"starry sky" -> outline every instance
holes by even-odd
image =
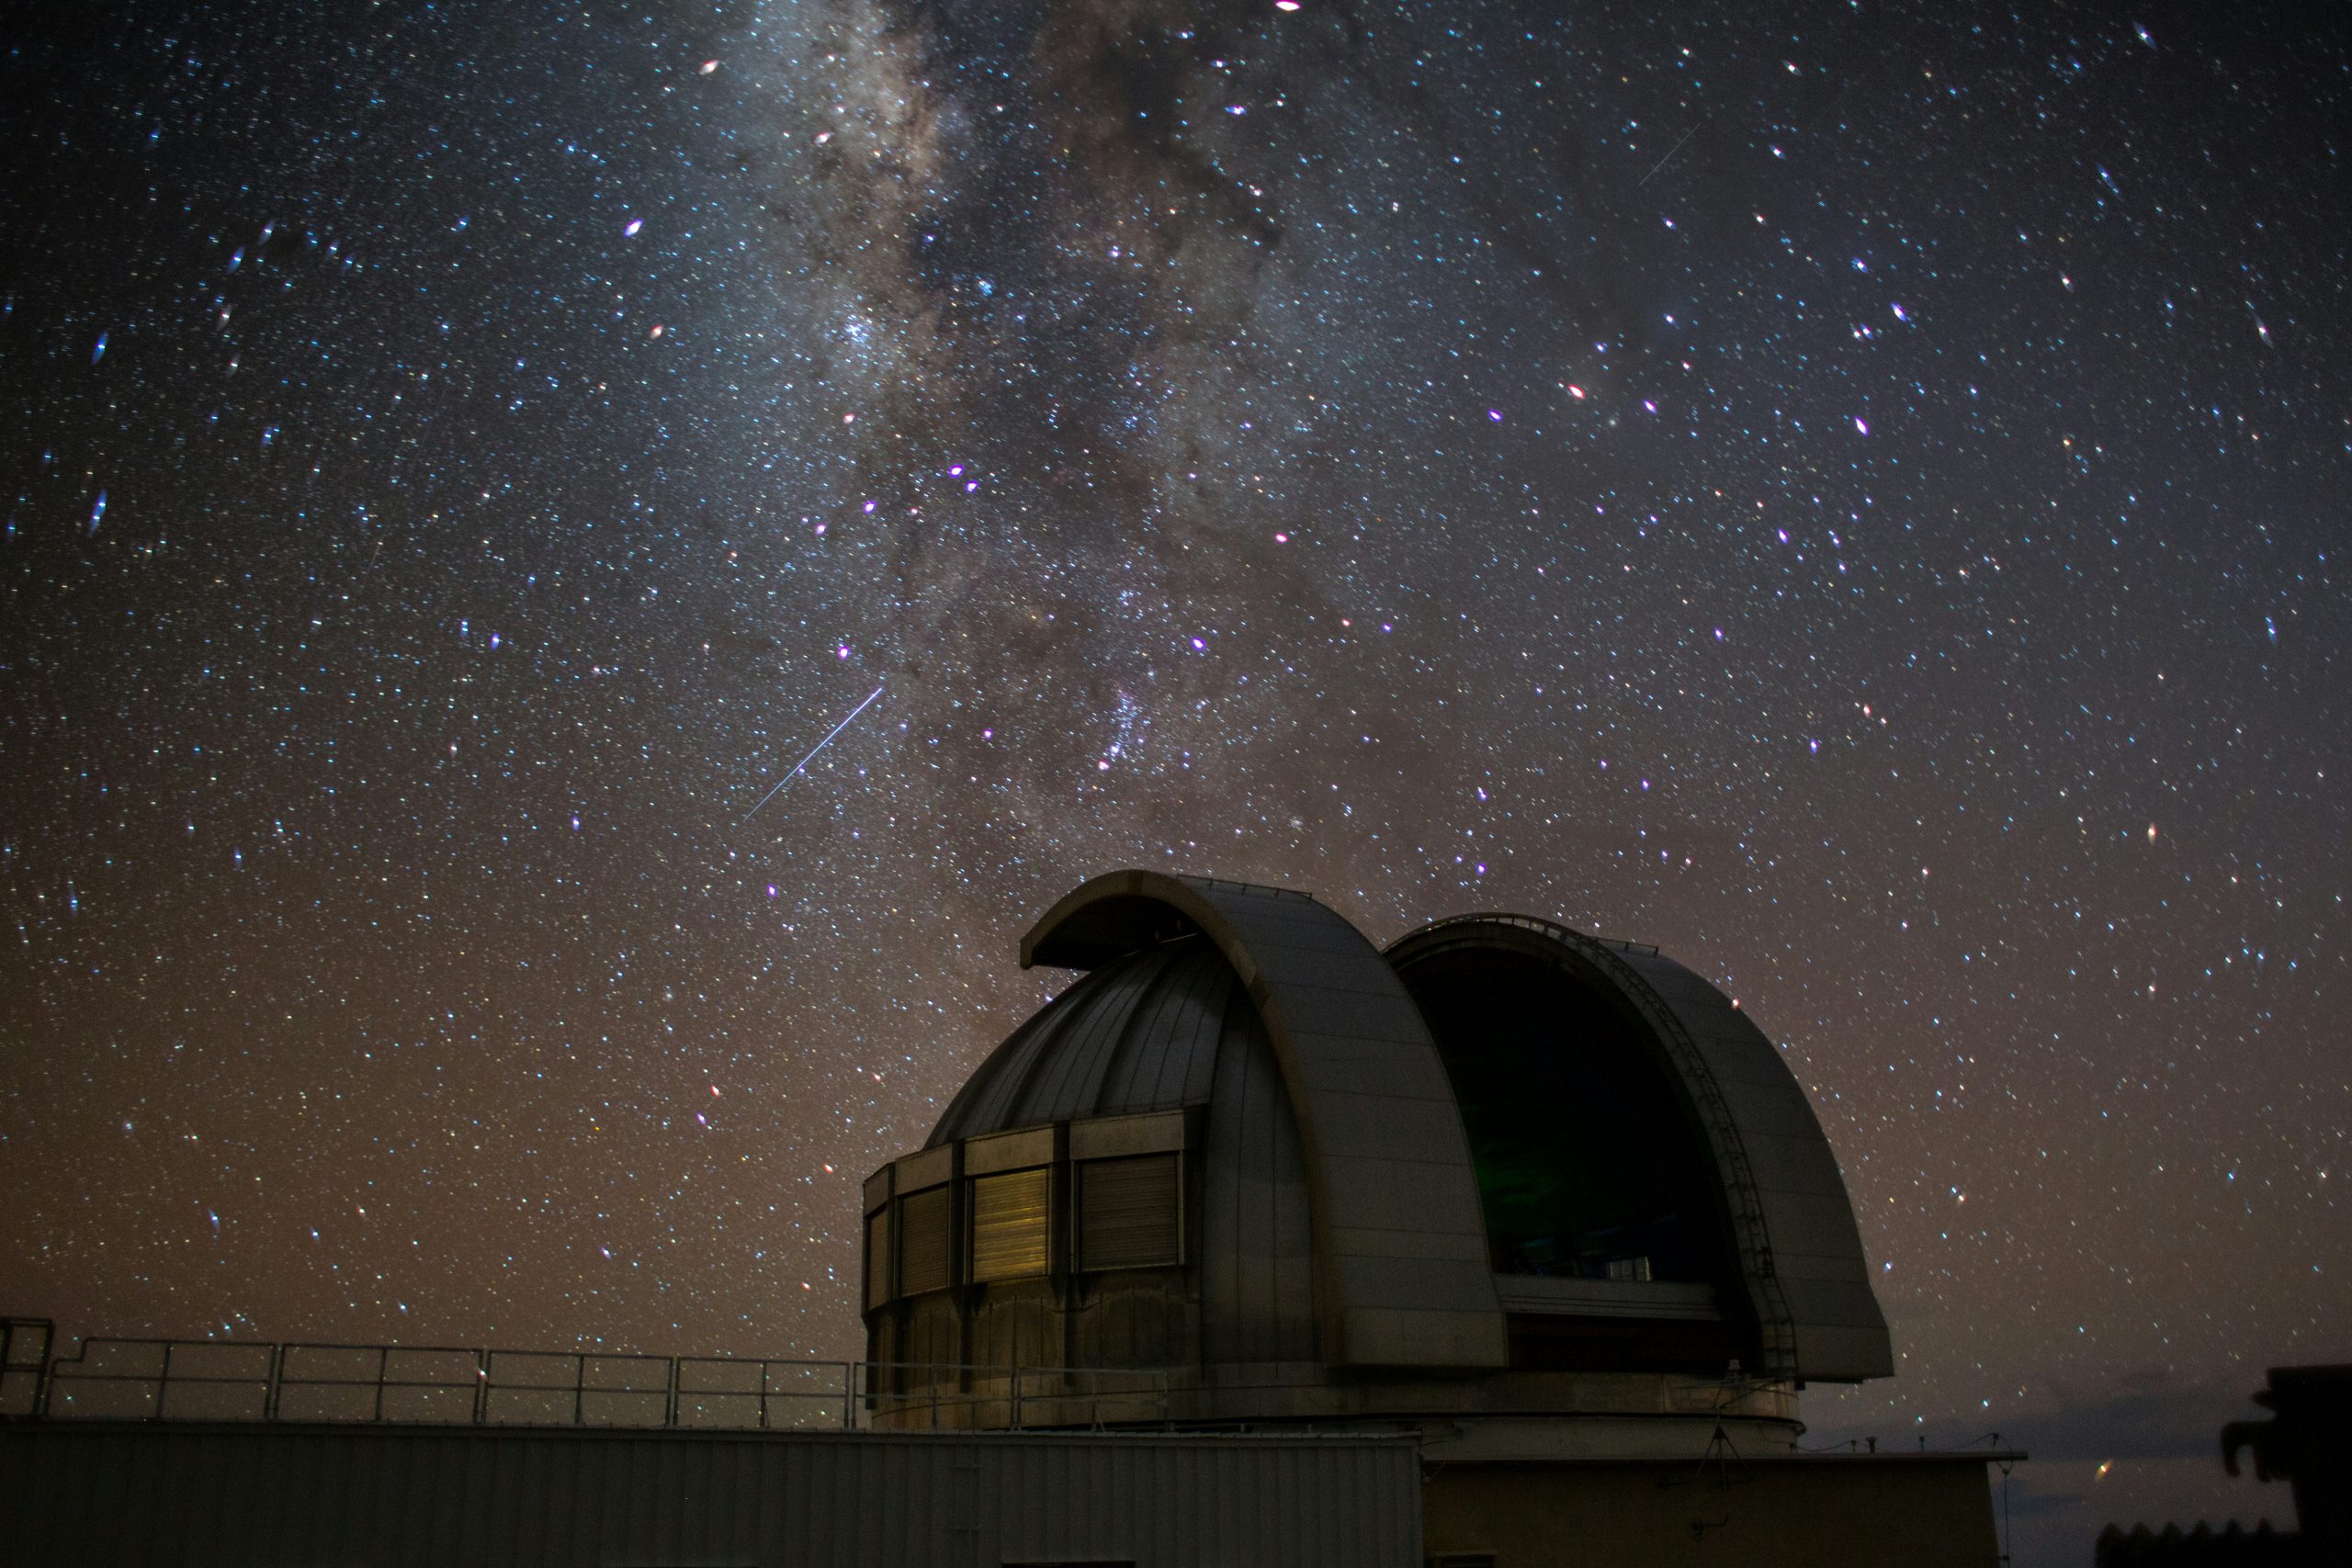
[[[1066,976],[1015,968],[1017,933],[1085,875],[1141,863],[1313,890],[1383,941],[1438,915],[1502,907],[1656,942],[1720,981],[1789,1051],[1842,1161],[1903,1360],[1891,1383],[1806,1395],[1816,1437],[2006,1434],[2041,1455],[2013,1486],[2021,1555],[2075,1562],[2105,1518],[2291,1516],[2283,1492],[2221,1481],[2211,1438],[2272,1363],[2352,1358],[2346,808],[2352,50],[2335,12],[1843,6],[1389,6],[1364,0],[802,0],[561,4],[60,7],[6,42],[0,224],[0,1304],[97,1332],[854,1356],[857,1181],[921,1137],[967,1071]]]

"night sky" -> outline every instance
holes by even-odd
[[[1720,981],[1789,1050],[1845,1168],[1904,1369],[1892,1382],[1806,1395],[1816,1435],[1962,1441],[1996,1428],[2038,1453],[2012,1495],[2021,1545],[2074,1562],[2106,1518],[2292,1516],[2282,1488],[2222,1482],[2212,1438],[2272,1363],[2352,1359],[2349,920],[2352,55],[2338,12],[1843,6],[730,1],[727,4],[55,6],[6,41],[0,256],[0,1307],[102,1332],[854,1357],[858,1180],[920,1139],[967,1070],[1066,976],[1015,968],[1018,932],[1084,876],[1141,863],[1313,890],[1382,941],[1438,915],[1499,907],[1653,942]]]

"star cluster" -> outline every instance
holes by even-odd
[[[1057,980],[1013,967],[1017,931],[1086,874],[1145,863],[1306,888],[1382,938],[1464,908],[1517,908],[1649,941],[1718,977],[1787,1049],[1842,1160],[1903,1361],[1893,1383],[1807,1396],[1822,1432],[2046,1438],[2035,1484],[2047,1540],[2206,1483],[2211,1433],[2268,1364],[2346,1357],[2347,739],[2346,38],[2311,18],[1831,7],[838,0],[489,6],[116,5],[12,41],[0,330],[0,1038],[1,1304],[95,1331],[855,1355],[856,1182],[921,1136],[965,1074]],[[2284,1501],[2237,1489],[2211,1506],[2283,1514]]]

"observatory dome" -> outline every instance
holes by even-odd
[[[1893,1357],[1839,1171],[1806,1097],[1773,1045],[1729,998],[1657,951],[1518,915],[1474,915],[1434,923],[1382,950],[1326,905],[1292,891],[1132,871],[1089,881],[1040,919],[1021,944],[1022,964],[1073,969],[1081,977],[1018,1028],[973,1074],[923,1144],[868,1179],[865,1303],[871,1359],[902,1368],[906,1389],[990,1386],[988,1369],[1081,1369],[1148,1374],[1159,1419],[1254,1420],[1395,1415],[1735,1412],[1792,1421],[1801,1383],[1887,1376]]]

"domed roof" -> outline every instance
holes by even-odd
[[[1231,967],[1207,940],[1196,933],[1165,939],[1090,972],[1035,1014],[987,1059],[958,1093],[930,1135],[926,1147],[992,1133],[1092,1117],[1176,1109],[1209,1101],[1220,1050],[1230,1041],[1245,1048],[1264,1039],[1257,1011]]]
[[[1182,1139],[1196,1178],[1185,1201],[1217,1217],[1191,1238],[1187,1259],[1197,1274],[1197,1319],[1193,1330],[1175,1336],[1214,1364],[1313,1363],[1318,1354],[1312,1216],[1300,1137],[1272,1043],[1248,990],[1217,946],[1198,931],[1156,932],[1144,946],[1102,964],[1049,1003],[989,1055],[943,1115],[925,1146],[934,1151],[1051,1125],[1080,1129],[1160,1112],[1185,1112],[1190,1130]],[[1114,1363],[1135,1349],[1114,1315],[1080,1314],[1064,1352],[1085,1364]],[[980,1330],[984,1348],[994,1333],[1022,1333],[989,1325]],[[1168,1354],[1165,1325],[1153,1341]],[[1072,1131],[1073,1157],[1082,1134]]]
[[[1725,995],[1653,949],[1602,941],[1527,916],[1474,915],[1436,922],[1381,951],[1336,911],[1295,892],[1134,870],[1095,878],[1059,901],[1023,938],[1021,962],[1083,972],[983,1062],[914,1154],[869,1183],[868,1208],[923,1227],[924,1287],[893,1295],[888,1261],[868,1264],[876,1307],[943,1289],[962,1224],[978,1247],[982,1222],[924,1194],[1006,1169],[1053,1170],[988,1192],[1028,1192],[1033,1262],[1080,1292],[928,1296],[908,1315],[876,1314],[899,1360],[955,1359],[1005,1334],[1007,1364],[1317,1363],[1324,1368],[1520,1369],[1722,1365],[1731,1357],[1769,1379],[1849,1381],[1888,1375],[1894,1362],[1843,1180],[1807,1097],[1775,1046]],[[1129,1180],[1102,1162],[1178,1148],[1165,1166],[1120,1168],[1163,1184],[1161,1233],[1190,1237],[1152,1267],[1186,1270],[1191,1283],[1105,1274],[1093,1241],[1047,1240],[1091,1224],[1087,1181]],[[1103,1224],[1125,1224],[1106,1196]]]

